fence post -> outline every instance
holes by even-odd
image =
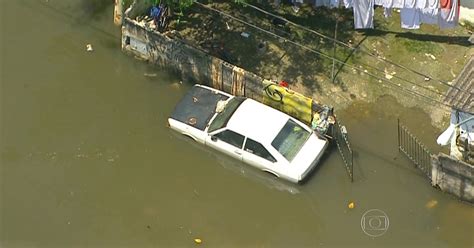
[[[414,163],[414,165],[426,175],[430,178],[432,178],[433,171],[431,154],[427,148],[422,144],[418,138],[411,133],[406,127],[401,124],[399,119],[397,119],[398,143],[398,148],[399,152],[401,152]]]
[[[401,144],[400,139],[400,121],[398,117],[397,119],[397,126],[398,142],[398,150],[400,150],[400,142]]]
[[[350,152],[351,150],[351,182],[353,182],[353,177],[354,173],[353,166],[353,152],[351,148]]]

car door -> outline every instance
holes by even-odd
[[[240,160],[242,160],[242,148],[244,140],[244,136],[229,129],[226,129],[221,131],[217,131],[213,133],[206,138],[206,145],[207,145],[230,156]]]
[[[260,169],[275,173],[275,168],[277,160],[272,155],[262,144],[254,140],[247,138],[245,142],[244,148],[242,153],[243,161],[256,167]]]

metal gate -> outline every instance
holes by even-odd
[[[353,181],[353,152],[350,145],[348,138],[347,131],[345,127],[346,126],[341,125],[339,121],[335,121],[337,122],[333,125],[333,137],[336,142],[337,147],[340,154],[342,158],[350,179],[352,183]]]
[[[431,179],[431,170],[432,166],[431,161],[431,153],[405,126],[400,123],[400,120],[398,120],[398,147],[399,151],[406,155],[406,157],[410,159],[416,166],[419,169],[429,178]]]

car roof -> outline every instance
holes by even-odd
[[[227,128],[239,133],[261,143],[270,144],[290,118],[289,116],[284,113],[251,99],[246,99],[237,109],[227,123]]]

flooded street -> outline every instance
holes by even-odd
[[[434,144],[438,131],[430,125],[428,116],[419,110],[402,108],[393,98],[382,98],[375,104],[356,103],[346,110],[337,113],[347,128],[355,151],[354,182],[350,182],[341,159],[335,148],[331,150],[305,185],[296,185],[272,178],[241,163],[196,144],[166,128],[166,120],[176,104],[192,85],[179,84],[179,79],[123,54],[120,49],[120,29],[113,25],[111,0],[101,8],[92,0],[17,0],[1,1],[0,114],[0,155],[0,247],[195,247],[194,238],[201,238],[205,247],[473,247],[474,213],[472,206],[459,202],[453,197],[431,187],[429,180],[397,151],[397,118],[401,119],[435,153],[440,149]],[[361,229],[361,217],[370,209],[381,209],[390,220],[385,235],[373,238]],[[88,43],[93,45],[94,52],[85,52]],[[355,201],[355,209],[347,208],[350,201]]]

